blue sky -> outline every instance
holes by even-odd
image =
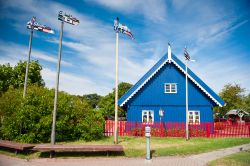
[[[105,95],[111,91],[115,84],[115,33],[113,29],[113,20],[118,16],[121,22],[127,25],[135,36],[135,40],[131,40],[125,35],[119,35],[119,80],[135,84],[167,51],[168,41],[172,46],[172,52],[183,60],[183,49],[186,45],[191,56],[196,62],[190,64],[190,68],[217,93],[228,83],[238,83],[249,92],[250,78],[249,74],[250,68],[250,2],[246,0],[206,0],[165,0],[82,0],[66,1],[12,0],[6,1],[0,0],[0,19],[1,23],[0,48],[0,63],[14,65],[20,60],[26,60],[28,52],[29,30],[26,29],[26,23],[35,15],[39,23],[49,26],[55,30],[54,35],[44,33],[36,31],[34,34],[31,58],[40,62],[43,68],[42,75],[47,87],[55,88],[59,33],[60,35],[60,23],[57,19],[57,14],[61,10],[71,14],[80,20],[80,24],[76,27],[65,23],[64,30],[60,84],[59,89],[70,93],[79,95],[93,93]]]

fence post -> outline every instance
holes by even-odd
[[[123,136],[123,131],[122,133],[123,128],[122,123],[124,121],[119,121],[119,130],[120,128],[119,132],[120,132],[119,136]]]
[[[249,133],[249,138],[250,136],[250,124],[248,127]]]
[[[211,137],[210,136],[210,123],[206,123],[206,128],[207,138]]]
[[[162,122],[160,122],[160,137],[163,137],[163,129]]]

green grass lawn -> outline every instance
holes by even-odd
[[[250,150],[246,150],[248,151],[243,151],[238,153],[227,156],[220,159],[215,160],[209,163],[208,165],[211,166],[249,166],[250,164]]]
[[[165,156],[188,155],[195,154],[212,151],[218,149],[230,147],[248,143],[250,143],[250,138],[192,138],[188,141],[185,140],[185,138],[161,138],[151,137],[151,148],[153,156]],[[144,157],[145,155],[146,141],[145,137],[140,138],[130,137],[119,137],[119,144],[123,145],[125,152],[125,156],[130,157]],[[108,137],[98,141],[87,142],[81,141],[72,142],[68,142],[68,144],[113,144],[113,137]]]
[[[151,148],[153,156],[181,156],[195,154],[212,151],[218,149],[230,147],[248,143],[250,143],[250,138],[192,138],[188,141],[185,140],[185,138],[157,138],[153,137],[151,140]],[[145,137],[140,138],[130,137],[119,137],[119,144],[124,146],[124,154],[118,154],[127,157],[145,157],[146,151],[145,152],[146,145],[146,141]],[[84,144],[89,145],[98,144],[113,145],[113,137],[107,137],[97,141],[86,142],[84,141],[64,142],[60,142],[63,144]],[[76,153],[72,156],[92,156],[92,154],[80,153]],[[60,156],[71,156],[71,153],[64,153]],[[40,156],[36,153],[34,154],[27,154],[34,157]],[[99,154],[104,156],[107,154]],[[94,153],[93,156],[97,156]],[[116,156],[115,154],[112,155]]]

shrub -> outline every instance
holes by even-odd
[[[30,143],[41,142],[50,142],[52,120],[52,116],[54,97],[54,91],[46,88],[34,86],[28,86],[27,97],[23,100],[22,93],[22,89],[10,89],[0,97],[0,114],[1,118],[0,127],[0,138],[3,139],[13,140]],[[58,98],[58,104],[56,126],[56,141],[65,141],[82,139],[85,140],[97,139],[102,136],[104,121],[100,113],[92,109],[88,102],[77,97],[60,91]]]
[[[216,122],[215,125],[215,130],[224,130],[226,127],[225,123],[221,122]]]
[[[185,135],[185,129],[183,128],[168,128],[170,129],[166,129],[166,135],[170,137],[184,137]]]
[[[145,134],[145,132],[143,128],[133,128],[132,131],[132,135],[135,136],[144,136]]]
[[[189,133],[190,136],[193,137],[203,137],[207,135],[205,134],[207,134],[205,129],[199,128],[190,128]]]

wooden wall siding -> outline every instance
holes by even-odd
[[[185,122],[186,117],[185,110],[185,106],[170,106],[162,105],[158,105],[156,106],[129,106],[129,108],[127,110],[127,118],[129,121],[136,122],[142,122],[142,111],[145,110],[153,110],[154,112],[154,121],[156,122],[160,122],[159,111],[161,109],[165,110],[164,111],[164,116],[162,117],[162,121],[165,122]],[[188,110],[196,110],[200,111],[200,121],[203,122],[213,122],[213,116],[212,107],[210,106],[192,106],[188,108],[190,109]]]
[[[171,64],[167,64],[138,92],[133,97],[127,104],[131,106],[132,105],[176,105],[181,106],[185,105],[185,75],[178,70],[175,65]],[[189,80],[189,105],[209,106],[213,105],[213,103],[205,94],[205,93],[200,90],[194,83]],[[164,93],[164,83],[177,83],[177,94],[168,94]]]

